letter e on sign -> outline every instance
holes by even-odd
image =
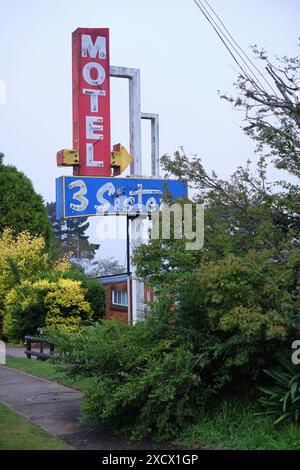
[[[91,176],[111,176],[110,137],[110,76],[109,53],[109,29],[105,28],[98,29],[84,28],[78,28],[72,35],[72,65],[73,87],[73,149],[79,150],[80,164],[74,167],[74,175]]]

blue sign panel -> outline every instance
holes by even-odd
[[[181,181],[173,180],[138,178],[131,177],[125,178],[112,177],[108,178],[104,177],[94,177],[64,176],[56,179],[56,197],[57,219],[68,218],[73,217],[103,215],[115,215],[126,214],[130,215],[141,214],[148,214],[159,210],[165,194],[171,194],[172,198],[174,199],[187,197],[187,184]]]

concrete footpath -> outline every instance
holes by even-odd
[[[82,395],[80,392],[56,383],[32,376],[23,372],[14,370],[4,366],[0,366],[0,401],[19,413],[51,434],[61,438],[76,449],[87,450],[135,450],[142,449],[146,450],[163,449],[181,449],[173,444],[159,445],[151,443],[144,443],[140,445],[131,443],[127,440],[113,436],[107,431],[102,430],[98,427],[90,427],[78,424],[78,420],[80,416],[80,406],[82,399]]]

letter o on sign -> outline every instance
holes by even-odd
[[[90,85],[97,86],[101,85],[104,81],[106,76],[104,68],[99,64],[95,62],[89,62],[91,63],[87,63],[83,68],[83,72],[82,70],[84,80]],[[97,72],[97,77],[98,78],[94,79],[91,77],[91,72],[94,68]]]

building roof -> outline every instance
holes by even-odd
[[[123,273],[114,275],[101,276],[96,278],[101,284],[105,285],[110,284],[123,282],[127,282],[127,273]]]

